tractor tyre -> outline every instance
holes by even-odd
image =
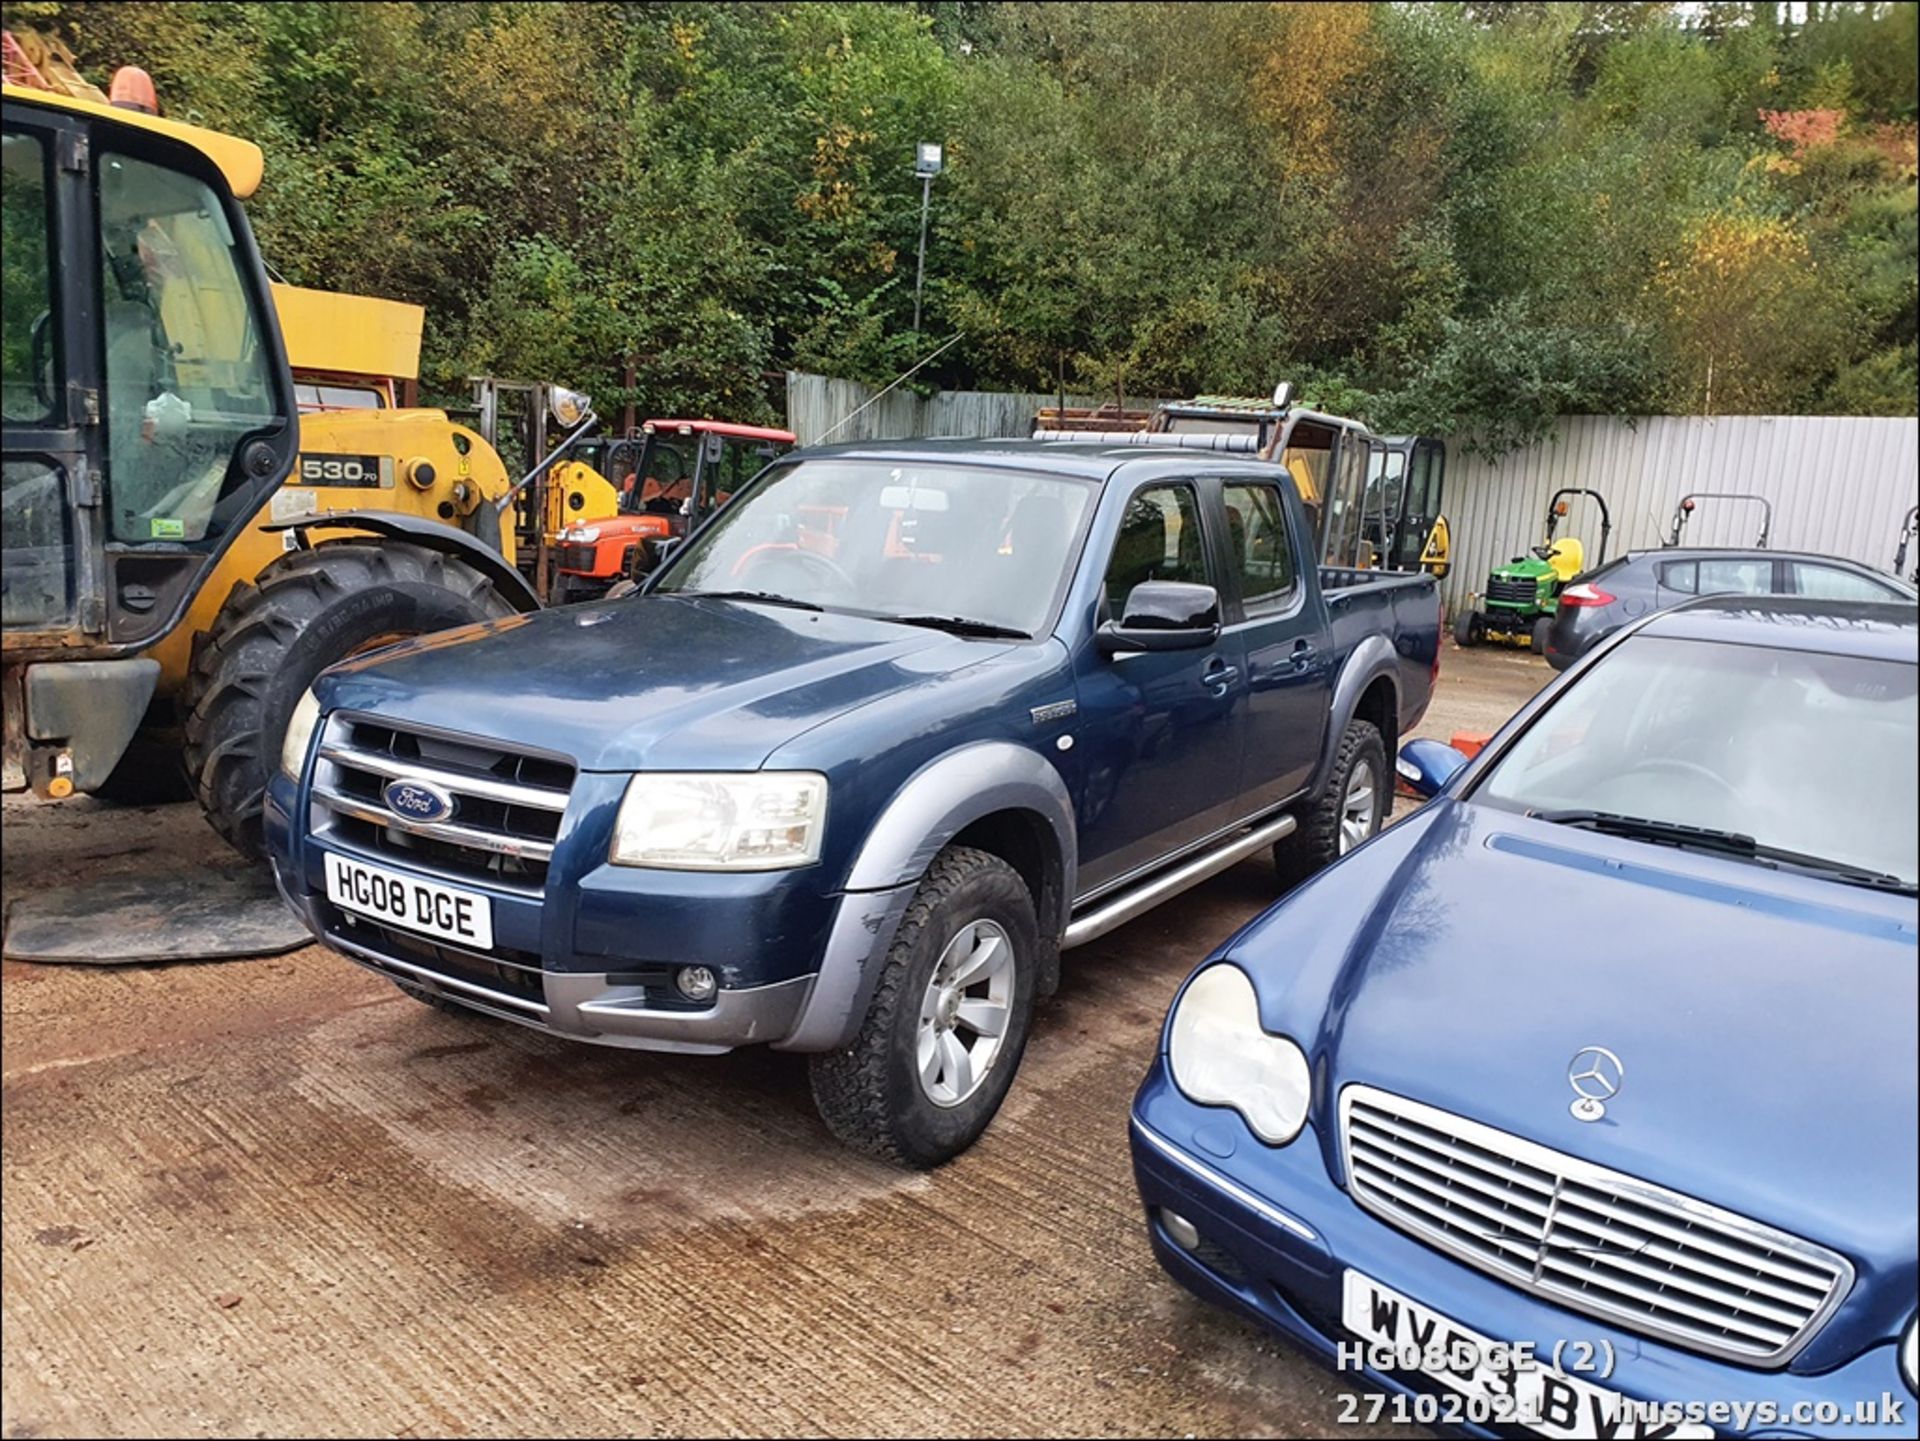
[[[1470,609],[1463,611],[1456,617],[1453,628],[1453,634],[1457,647],[1464,649],[1479,644],[1484,638],[1484,621],[1478,612]]]
[[[1543,656],[1546,652],[1548,635],[1553,619],[1550,615],[1537,618],[1533,625],[1530,634],[1530,649],[1532,654]]]
[[[194,789],[183,762],[180,730],[176,726],[159,727],[143,723],[108,777],[91,793],[105,800],[126,806],[149,806],[193,799]]]
[[[198,637],[186,688],[185,761],[204,812],[217,833],[248,857],[264,856],[262,810],[266,785],[278,764],[282,740],[293,709],[322,670],[357,653],[406,638],[515,614],[516,608],[483,573],[456,557],[408,543],[346,539],[284,554],[265,567],[252,583],[237,584],[208,632]]]

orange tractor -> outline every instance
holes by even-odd
[[[589,465],[612,483],[619,495],[617,514],[571,522],[556,535],[554,602],[563,603],[601,596],[616,584],[643,576],[654,567],[662,541],[678,540],[797,440],[788,430],[704,420],[655,419],[625,437],[592,439],[576,448],[573,464]],[[555,481],[564,486],[566,461],[555,472]]]

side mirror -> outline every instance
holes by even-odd
[[[1294,388],[1291,381],[1282,381],[1277,383],[1271,397],[1272,408],[1276,410],[1286,410],[1290,404]]]
[[[1414,738],[1401,747],[1396,763],[1396,773],[1421,799],[1428,799],[1439,793],[1468,761],[1469,757],[1454,747],[1432,740]]]
[[[1135,586],[1127,597],[1122,620],[1103,623],[1096,634],[1099,647],[1107,655],[1144,651],[1169,651],[1201,647],[1213,643],[1220,631],[1219,597],[1215,589],[1207,585],[1169,581],[1146,581]]]
[[[592,409],[591,400],[586,394],[558,386],[552,386],[549,391],[549,411],[556,422],[564,429],[570,429],[579,424]]]

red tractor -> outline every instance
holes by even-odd
[[[635,435],[596,442],[587,457],[618,491],[620,508],[615,516],[575,521],[557,533],[555,602],[563,603],[600,597],[620,581],[641,577],[652,570],[658,541],[681,538],[797,440],[792,431],[708,420],[649,419]]]

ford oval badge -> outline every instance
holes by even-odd
[[[444,820],[454,812],[454,800],[448,792],[426,781],[402,776],[389,782],[382,793],[387,806],[396,816],[418,822],[432,822]]]

